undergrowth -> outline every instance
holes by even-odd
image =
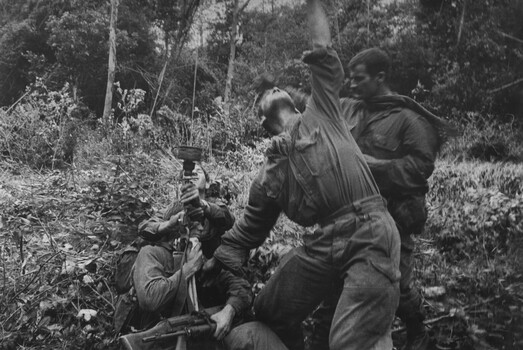
[[[117,340],[111,330],[115,296],[113,281],[115,258],[119,249],[136,236],[136,227],[139,221],[166,206],[177,194],[177,184],[174,178],[181,168],[175,157],[156,151],[148,153],[101,155],[87,159],[76,158],[79,162],[63,171],[36,171],[17,161],[3,160],[0,172],[0,228],[1,280],[0,309],[5,310],[0,317],[0,349],[117,349]],[[430,181],[429,218],[425,233],[417,238],[416,273],[418,287],[424,290],[432,337],[442,346],[449,349],[475,349],[481,344],[500,349],[516,349],[523,344],[523,332],[518,328],[523,310],[522,242],[523,166],[510,163],[460,162],[440,160]],[[263,160],[265,142],[252,147],[242,146],[235,152],[225,152],[220,158],[208,157],[203,164],[211,175],[214,190],[227,200],[232,211],[239,219],[246,204],[250,184]],[[252,251],[247,271],[255,293],[262,288],[284,254],[300,243],[305,230],[282,216],[270,236],[259,249]],[[395,324],[395,340],[402,335],[401,324]],[[443,294],[431,295],[431,287],[443,288]],[[88,143],[77,147],[88,151]]]

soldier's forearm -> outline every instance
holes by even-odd
[[[308,15],[307,15],[310,34],[312,39],[313,49],[330,46],[331,42],[331,39],[329,26],[328,19],[321,3],[319,0],[307,0],[307,5]]]

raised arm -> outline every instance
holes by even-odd
[[[331,38],[328,19],[322,5],[319,0],[307,0],[307,16],[309,25],[309,29],[313,45],[313,49],[324,48],[331,45]]]
[[[303,121],[315,123],[315,120],[323,119],[337,122],[341,121],[340,115],[339,94],[343,83],[344,73],[341,63],[336,53],[331,44],[331,38],[329,26],[329,21],[321,3],[319,0],[307,0],[307,12],[308,24],[312,42],[313,50],[304,54],[303,61],[310,66],[312,75],[312,95],[310,101],[310,113],[304,113]]]

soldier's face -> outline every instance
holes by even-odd
[[[194,172],[198,175],[198,179],[194,181],[196,186],[199,190],[204,190],[206,186],[206,179],[205,174],[203,170],[199,165],[195,165]]]
[[[280,133],[283,127],[279,116],[279,111],[283,108],[294,105],[290,96],[287,92],[276,87],[266,90],[259,102],[262,112],[260,124],[271,134],[276,135]]]
[[[365,64],[358,64],[350,70],[350,88],[351,96],[356,99],[366,100],[377,95],[379,91],[380,82],[378,75],[374,76],[368,73]]]

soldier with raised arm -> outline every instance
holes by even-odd
[[[407,341],[401,350],[425,350],[429,345],[429,337],[423,322],[425,315],[421,296],[413,284],[413,274],[414,262],[413,253],[415,241],[412,236],[422,233],[427,216],[425,205],[425,196],[428,191],[428,179],[432,174],[437,153],[447,137],[453,136],[457,133],[447,122],[431,113],[409,97],[396,94],[389,87],[388,80],[391,64],[389,56],[379,48],[371,48],[362,51],[355,55],[348,64],[351,97],[340,99],[342,114],[349,124],[351,133],[363,153],[382,195],[387,201],[388,210],[395,221],[400,234],[401,244],[400,267],[401,274],[400,285],[400,301],[396,314],[405,323],[407,331]],[[331,322],[341,285],[335,288],[331,296],[324,301],[313,317],[315,326],[311,341],[311,349],[318,350],[328,349],[328,336]]]
[[[282,212],[295,222],[303,226],[320,226],[314,233],[303,237],[304,244],[287,254],[256,299],[254,305],[256,316],[274,330],[291,350],[304,348],[300,324],[328,293],[333,284],[342,283],[343,287],[336,308],[329,338],[330,349],[392,349],[390,330],[399,297],[399,234],[362,154],[351,135],[348,123],[343,119],[340,111],[339,94],[344,79],[344,72],[336,52],[332,49],[328,21],[319,0],[307,0],[308,20],[314,49],[302,57],[312,70],[312,95],[303,114],[297,111],[291,97],[275,86],[264,92],[258,104],[263,126],[274,135],[263,165],[251,186],[248,203],[243,216],[222,238],[222,244],[204,267],[205,273],[212,273],[224,268],[240,273],[250,250],[262,244]]]

